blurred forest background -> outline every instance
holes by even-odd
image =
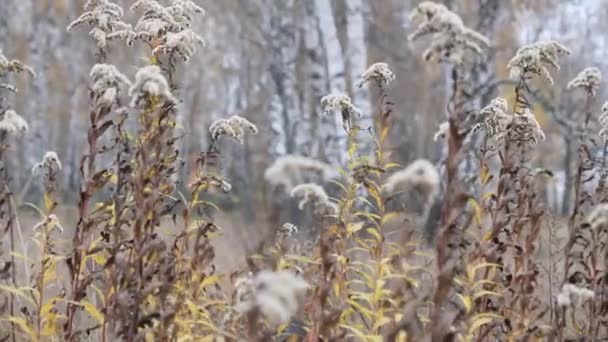
[[[339,118],[323,115],[319,99],[328,93],[343,92],[349,95],[369,120],[376,96],[366,88],[359,89],[355,84],[360,74],[373,62],[388,62],[397,78],[388,93],[394,103],[393,130],[390,140],[393,159],[402,164],[423,157],[441,165],[444,142],[432,140],[445,115],[448,69],[439,64],[425,63],[421,55],[422,48],[407,41],[407,36],[414,28],[407,15],[419,0],[199,0],[198,4],[206,10],[206,16],[194,29],[202,34],[208,44],[186,65],[188,70],[178,70],[181,102],[179,113],[183,165],[181,184],[187,184],[189,169],[208,141],[208,126],[216,119],[238,114],[257,124],[261,133],[248,139],[244,148],[230,146],[223,163],[226,175],[233,181],[234,189],[220,206],[232,211],[241,210],[243,221],[271,224],[273,211],[266,208],[283,200],[272,193],[264,178],[264,170],[278,157],[288,154],[309,156],[328,162],[343,160],[345,138]],[[31,182],[29,171],[48,149],[56,151],[64,165],[61,182],[62,203],[73,204],[78,201],[79,177],[78,167],[85,143],[88,121],[89,95],[85,87],[96,52],[85,28],[66,33],[67,25],[80,15],[85,0],[0,0],[0,47],[6,56],[19,59],[36,69],[38,77],[31,81],[18,77],[14,80],[21,92],[8,100],[30,124],[30,132],[16,143],[11,155],[13,186],[24,201],[40,198],[39,185]],[[513,83],[509,80],[506,64],[520,46],[542,40],[556,39],[571,49],[575,58],[565,58],[554,88],[539,88],[534,97],[535,113],[548,138],[542,145],[535,164],[555,171],[554,180],[547,183],[546,193],[556,212],[565,212],[569,196],[565,180],[570,178],[576,154],[573,134],[559,124],[560,119],[581,110],[576,96],[561,96],[569,80],[585,67],[592,65],[607,71],[605,36],[591,34],[608,31],[608,1],[590,0],[446,0],[441,2],[460,15],[468,26],[487,36],[492,43],[489,56],[474,62],[469,95],[480,109],[496,96],[512,97]],[[145,45],[139,44],[141,62],[128,56],[122,41],[112,41],[108,61],[131,78],[139,66],[147,65]],[[134,13],[126,13],[125,22],[135,22]],[[118,1],[127,9],[132,1]],[[594,103],[594,112],[599,112],[600,103]]]

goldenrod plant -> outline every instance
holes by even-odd
[[[192,68],[198,53],[206,53],[205,41],[196,29],[205,11],[193,0],[138,0],[127,14],[116,1],[88,0],[68,30],[89,26],[95,52],[86,83],[88,98],[86,140],[76,166],[79,178],[75,223],[62,219],[62,175],[72,162],[52,150],[36,157],[30,171],[43,193],[31,203],[18,203],[11,190],[11,173],[5,157],[28,131],[28,124],[3,95],[17,90],[7,75],[23,72],[36,75],[26,64],[0,56],[0,341],[510,341],[600,341],[608,338],[608,165],[608,104],[596,105],[603,84],[600,67],[583,68],[567,85],[560,84],[560,62],[573,52],[553,39],[523,46],[499,66],[508,76],[509,91],[487,97],[472,95],[474,63],[482,63],[496,45],[446,5],[429,1],[416,2],[411,12],[410,41],[421,63],[440,69],[445,81],[444,110],[432,140],[445,149],[439,161],[414,150],[405,163],[394,135],[400,81],[407,76],[390,63],[374,60],[349,84],[371,94],[370,107],[360,105],[355,90],[326,86],[327,95],[312,91],[308,105],[324,115],[318,122],[333,130],[341,148],[337,160],[312,148],[282,151],[259,170],[245,170],[242,175],[266,190],[279,211],[263,230],[252,220],[241,220],[240,232],[254,245],[237,256],[224,225],[236,215],[222,204],[230,196],[238,207],[243,184],[226,169],[231,158],[264,158],[235,152],[246,148],[251,140],[269,135],[277,126],[242,112],[230,111],[203,124],[206,138],[194,152],[180,143],[195,127],[183,127],[184,94],[190,84],[183,83],[178,70]],[[540,186],[555,173],[538,164],[538,150],[555,135],[538,116],[539,88],[554,89],[561,86],[581,109],[566,118],[554,117],[576,137],[578,156],[567,218],[551,211]],[[22,227],[18,210],[34,212],[39,221],[29,227]],[[126,69],[111,63],[115,55],[124,51],[130,58]],[[420,59],[417,44],[426,44]]]

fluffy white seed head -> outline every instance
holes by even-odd
[[[545,135],[533,112],[529,108],[525,108],[522,114],[512,116],[509,122],[510,128],[507,133],[509,140],[523,146],[532,146],[537,144],[541,141],[545,141]]]
[[[508,109],[508,103],[505,98],[497,97],[491,101],[489,105],[488,105],[480,110],[479,114],[481,121],[480,126],[488,138],[496,137],[497,139],[501,139],[511,118],[511,116],[507,113]]]
[[[44,154],[41,162],[35,164],[32,170],[32,174],[40,179],[41,183],[47,188],[47,191],[54,189],[54,184],[56,180],[58,174],[62,169],[62,164],[57,154],[53,151],[49,151]]]
[[[202,38],[197,34],[190,30],[192,19],[197,15],[203,15],[204,11],[192,1],[188,0],[174,0],[171,5],[166,7],[162,5],[156,0],[138,0],[130,8],[131,11],[143,13],[134,28],[115,32],[108,39],[118,38],[127,40],[127,44],[131,45],[134,41],[139,40],[150,43],[153,46],[155,54],[164,53],[168,53],[174,51],[180,55],[186,61],[194,54],[196,45],[203,42]]]
[[[432,35],[431,45],[423,52],[423,58],[426,60],[459,64],[463,62],[466,50],[480,55],[483,54],[483,50],[489,46],[489,40],[481,34],[465,26],[461,18],[455,13],[449,10],[446,6],[429,1],[423,1],[411,11],[410,20],[420,23],[416,30],[408,36],[409,41],[413,41],[427,35]]]
[[[108,0],[88,0],[84,7],[85,12],[68,26],[67,30],[70,31],[76,27],[85,24],[91,26],[92,28],[89,34],[96,42],[99,48],[105,48],[110,37],[109,36],[116,32],[131,30],[131,26],[121,20],[124,13],[123,9],[118,5]]]
[[[351,98],[345,95],[330,94],[325,96],[321,100],[321,107],[325,114],[330,114],[336,112],[342,113],[347,112],[351,116],[361,116],[360,110],[355,107],[352,103]]]
[[[550,85],[554,83],[553,79],[546,66],[548,65],[559,70],[559,57],[569,55],[570,51],[560,43],[555,41],[547,41],[545,42],[539,42],[520,48],[515,55],[509,62],[507,66],[510,71],[511,78],[515,78],[526,77],[531,75],[535,75]]]
[[[423,159],[417,159],[405,168],[394,173],[386,179],[383,188],[387,193],[392,194],[399,192],[414,190],[419,192],[425,198],[429,201],[433,199],[438,194],[440,183],[440,176],[435,166],[427,160]]]
[[[146,105],[151,97],[159,98],[168,103],[177,104],[178,100],[172,94],[168,83],[161,71],[160,67],[156,65],[150,65],[139,69],[135,77],[135,81],[129,89],[129,95],[132,99],[131,106],[135,108],[141,108]]]
[[[264,177],[269,184],[275,187],[283,187],[285,191],[289,192],[295,185],[305,183],[311,181],[325,181],[330,179],[336,175],[336,171],[328,164],[312,158],[294,155],[286,155],[277,159],[265,170]]]
[[[589,67],[584,69],[573,79],[568,83],[567,88],[572,89],[580,88],[584,90],[591,95],[595,96],[601,82],[602,75],[600,69],[596,67]]]
[[[3,115],[0,118],[0,131],[13,136],[21,136],[28,131],[29,127],[27,123],[18,113],[11,109],[5,111]]]
[[[24,72],[28,74],[33,77],[37,76],[33,69],[25,64],[21,61],[16,59],[10,60],[4,55],[2,50],[0,48],[0,77],[3,77],[9,73],[22,73]]]
[[[169,32],[163,37],[163,42],[154,48],[152,52],[153,54],[158,55],[163,53],[168,54],[175,51],[184,61],[187,61],[196,53],[197,45],[204,46],[205,42],[202,37],[190,29],[186,29],[177,33]]]
[[[259,311],[271,324],[276,325],[288,322],[297,312],[299,305],[299,297],[306,291],[309,286],[305,280],[290,271],[285,270],[276,272],[268,271],[262,271],[254,276],[250,276],[246,278],[238,279],[236,283],[236,292],[234,309],[239,312],[249,312],[254,309]]]
[[[246,133],[256,135],[258,132],[257,126],[246,119],[237,115],[234,115],[227,119],[218,119],[211,124],[209,130],[212,140],[216,141],[223,136],[229,137],[237,141],[238,143],[243,144]]]
[[[299,198],[298,209],[303,210],[308,204],[312,207],[315,214],[319,216],[334,215],[337,213],[337,206],[329,197],[322,187],[313,183],[306,183],[304,184],[300,184],[293,188],[290,195],[295,198]]]
[[[357,84],[358,87],[362,87],[366,83],[372,81],[379,87],[382,88],[388,86],[391,82],[395,80],[395,75],[390,69],[387,63],[373,63],[361,76],[361,80]]]
[[[98,104],[106,105],[108,106],[116,102],[118,97],[119,91],[121,87],[130,87],[132,84],[130,80],[117,69],[114,65],[106,64],[97,64],[92,67],[90,74],[91,82],[91,91],[94,97],[98,102]]]

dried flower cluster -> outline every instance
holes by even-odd
[[[108,106],[116,102],[120,91],[121,86],[126,86],[130,87],[132,85],[130,80],[117,69],[114,65],[106,64],[97,64],[92,67],[89,77],[90,76],[92,82],[91,91],[94,97],[98,102],[98,104]]]
[[[112,38],[112,34],[119,31],[126,31],[131,29],[131,25],[124,22],[121,19],[124,14],[123,9],[118,5],[108,0],[88,0],[84,6],[85,12],[68,26],[66,30],[70,31],[77,26],[84,24],[88,24],[92,28],[89,34],[96,42],[98,47],[102,49],[107,46],[107,41]]]
[[[0,49],[0,77],[2,77],[9,73],[20,73],[25,72],[29,74],[33,77],[37,76],[33,69],[25,64],[19,60],[14,59],[9,61]]]
[[[267,182],[274,186],[282,186],[286,191],[290,191],[293,187],[311,180],[323,181],[328,180],[336,173],[331,166],[316,159],[294,155],[286,155],[275,160],[272,165],[265,170],[264,177]]]
[[[13,136],[20,136],[27,131],[29,127],[26,121],[15,111],[11,109],[7,109],[0,117],[0,131]]]
[[[390,194],[413,190],[418,191],[428,201],[432,200],[438,193],[440,184],[440,179],[438,171],[432,163],[424,159],[417,159],[405,168],[394,173],[386,179],[383,187],[386,192]]]
[[[551,85],[554,83],[553,79],[550,74],[545,65],[549,65],[559,71],[559,57],[569,55],[570,51],[563,45],[556,41],[548,41],[546,42],[539,42],[520,48],[515,55],[509,62],[507,66],[510,71],[511,78],[528,78],[532,75],[536,75],[546,82]]]
[[[151,98],[163,100],[161,101],[175,105],[178,101],[173,95],[169,85],[159,66],[154,65],[150,65],[139,69],[135,77],[135,81],[129,89],[129,96],[132,96],[131,106],[135,108],[144,108]]]
[[[229,137],[237,141],[238,143],[243,144],[245,136],[247,132],[254,135],[258,133],[258,127],[246,119],[237,115],[234,115],[227,119],[219,119],[215,121],[210,125],[209,130],[213,141],[218,141],[223,136]]]
[[[198,6],[193,2],[188,0],[174,0],[171,5],[167,7],[163,6],[157,0],[139,0],[130,7],[130,11],[138,11],[143,13],[133,29],[127,29],[115,32],[110,38],[125,39],[130,46],[134,41],[139,40],[149,43],[152,47],[155,54],[176,52],[186,61],[194,54],[197,44],[203,43],[203,39],[197,34],[190,29],[192,18],[198,14],[204,14],[203,9]]]
[[[312,183],[303,183],[305,184],[300,184],[293,188],[290,195],[295,198],[300,198],[298,205],[299,209],[302,210],[309,204],[311,205],[315,214],[320,216],[329,215],[334,215],[337,211],[337,207],[335,203],[331,201],[324,189],[319,185]]]
[[[479,115],[481,122],[477,124],[476,128],[482,129],[485,133],[486,137],[490,138],[494,137],[500,139],[504,133],[508,124],[512,117],[507,113],[508,109],[508,102],[503,98],[499,97],[492,100],[489,105],[481,109]]]
[[[347,131],[354,126],[355,117],[360,117],[362,116],[361,112],[352,102],[349,96],[343,95],[330,94],[323,97],[320,102],[321,108],[326,115],[336,112],[341,113],[344,127]]]
[[[602,76],[601,71],[596,67],[589,67],[584,69],[573,79],[568,83],[567,88],[570,89],[581,88],[585,91],[592,96],[595,96],[601,82]]]
[[[509,128],[507,135],[510,141],[518,144],[521,146],[533,146],[540,142],[545,140],[545,135],[540,125],[536,119],[533,112],[528,108],[524,108],[522,114],[512,116],[509,124]]]
[[[162,43],[155,47],[152,52],[156,55],[163,53],[168,54],[174,51],[185,61],[188,61],[196,52],[197,45],[205,46],[205,42],[202,37],[189,28],[176,33],[168,32],[166,35]]]
[[[236,302],[234,308],[240,312],[249,312],[257,310],[275,325],[288,322],[297,312],[299,305],[299,296],[303,294],[308,288],[308,284],[300,277],[289,271],[280,271],[276,272],[268,271],[262,271],[255,276],[237,280],[236,285]]]
[[[383,88],[389,85],[393,81],[395,80],[395,75],[390,69],[387,63],[378,62],[371,65],[361,76],[361,80],[357,83],[357,87],[361,87],[368,82],[373,81],[379,88]]]
[[[20,73],[25,72],[29,74],[33,77],[37,76],[36,75],[33,69],[26,65],[22,62],[18,60],[8,60],[0,48],[0,79],[10,73]],[[17,92],[17,88],[9,83],[5,83],[0,81],[0,89],[5,89],[12,92]]]
[[[41,182],[44,186],[47,192],[51,192],[54,191],[57,180],[58,175],[62,168],[62,165],[60,160],[56,153],[52,151],[47,151],[42,159],[42,161],[34,165],[32,169],[32,174],[40,179]]]
[[[595,295],[594,291],[583,287],[579,287],[570,283],[566,283],[568,284],[564,284],[560,292],[557,296],[556,300],[558,306],[564,307],[572,305],[576,306],[581,304],[588,300],[593,299]]]
[[[411,11],[410,20],[420,23],[416,31],[407,37],[411,42],[429,34],[433,34],[432,40],[429,47],[424,52],[422,57],[426,60],[434,60],[440,62],[450,62],[455,64],[459,64],[463,62],[463,58],[466,51],[471,51],[479,55],[483,54],[483,50],[489,46],[489,40],[479,33],[465,26],[461,18],[455,13],[449,10],[445,5],[436,3],[431,1],[423,1]]]

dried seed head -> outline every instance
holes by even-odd
[[[56,153],[52,151],[47,151],[43,157],[42,161],[36,164],[32,169],[32,175],[37,176],[45,188],[45,191],[49,193],[54,191],[57,180],[57,177],[62,168],[62,165]]]
[[[387,63],[375,63],[368,68],[365,73],[361,74],[361,80],[357,83],[357,87],[362,87],[366,83],[372,81],[380,88],[383,88],[387,86],[393,81],[395,80],[395,75],[390,69]]]
[[[549,41],[545,42],[539,42],[520,48],[515,55],[509,62],[507,66],[510,71],[511,78],[515,78],[526,77],[530,75],[536,75],[549,84],[552,85],[554,82],[550,74],[545,65],[550,65],[559,71],[559,57],[570,54],[570,51],[561,44],[555,41]]]
[[[489,105],[481,109],[479,116],[481,120],[480,128],[483,130],[488,138],[496,137],[498,139],[502,138],[507,126],[510,121],[511,117],[507,112],[508,108],[508,103],[504,98],[498,97],[491,101]]]
[[[328,164],[322,162],[315,159],[301,156],[291,155],[286,155],[275,160],[273,164],[265,170],[264,177],[267,182],[273,186],[282,186],[286,191],[290,191],[295,185],[312,181],[323,181],[331,179],[336,173],[334,169]]]
[[[107,40],[111,39],[109,36],[116,32],[119,32],[131,30],[131,26],[121,20],[124,13],[123,9],[118,5],[108,0],[88,0],[84,6],[85,12],[68,26],[67,31],[71,31],[75,27],[83,24],[87,24],[92,27],[89,35],[94,38],[99,48],[105,48],[107,45]]]
[[[570,89],[581,88],[585,91],[592,96],[595,96],[601,82],[602,75],[600,69],[596,67],[589,67],[584,69],[573,79],[569,82],[567,88]]]
[[[350,97],[343,95],[339,95],[331,94],[324,96],[321,100],[321,106],[324,113],[329,114],[333,112],[338,112],[347,111],[358,116],[362,116],[360,112],[352,103]]]
[[[439,62],[448,62],[456,64],[462,63],[466,51],[471,51],[479,55],[483,54],[483,50],[489,46],[489,42],[487,38],[479,33],[465,26],[461,18],[455,13],[449,10],[446,6],[429,1],[423,1],[411,11],[410,19],[415,22],[420,22],[416,31],[408,36],[409,41],[413,41],[432,33],[433,37],[430,45],[423,54],[424,60],[431,60]]]
[[[175,51],[184,61],[188,61],[196,52],[197,45],[205,46],[205,42],[202,37],[190,29],[186,29],[176,33],[169,32],[163,37],[163,42],[154,48],[152,52],[154,55],[158,55],[162,53],[167,54]]]
[[[323,112],[327,115],[331,114],[336,112],[341,113],[344,126],[347,131],[354,126],[355,117],[361,117],[362,115],[360,110],[352,104],[350,97],[344,95],[340,95],[330,94],[323,97],[320,102]]]
[[[438,171],[432,163],[424,159],[418,159],[402,170],[394,173],[386,179],[383,189],[390,194],[412,190],[418,191],[426,200],[426,202],[430,202],[438,194],[440,183],[440,177]]]
[[[211,124],[209,130],[212,140],[216,141],[223,136],[227,136],[237,141],[238,143],[243,144],[246,133],[249,133],[254,135],[258,133],[257,126],[246,119],[237,115],[234,115],[228,119],[218,119]]]
[[[337,207],[335,203],[330,200],[328,195],[322,187],[313,183],[307,183],[298,185],[291,190],[291,197],[300,198],[300,202],[298,204],[298,208],[302,210],[309,204],[311,205],[315,214],[319,216],[334,215],[337,213]]]
[[[509,128],[506,133],[506,135],[510,141],[516,143],[521,146],[531,147],[545,140],[545,135],[540,125],[536,119],[533,112],[529,108],[525,108],[522,114],[511,116],[511,120],[508,124]]]
[[[102,105],[109,106],[117,102],[119,91],[121,86],[131,86],[132,84],[130,80],[117,69],[114,65],[106,64],[97,64],[92,67],[89,77],[90,76],[92,82],[91,89],[93,96],[96,100],[98,105]]]
[[[13,136],[20,136],[28,131],[29,127],[26,121],[17,113],[14,110],[10,109],[6,110],[0,118],[0,131]]]
[[[21,73],[26,72],[31,76],[35,78],[36,74],[33,69],[25,64],[19,60],[8,60],[3,53],[3,52],[0,48],[0,77],[3,77],[9,73]],[[8,84],[2,84],[2,88],[8,89],[16,91],[16,88]]]
[[[151,43],[156,48],[159,41],[161,46],[155,53],[163,53],[175,51],[187,60],[193,55],[195,44],[202,41],[201,37],[194,33],[188,33],[178,34],[188,30],[191,26],[191,22],[195,15],[204,15],[204,10],[191,1],[187,0],[174,0],[170,6],[166,7],[161,5],[155,0],[138,0],[130,8],[131,11],[140,11],[142,15],[132,30],[124,30],[114,33],[111,38],[127,39],[127,43],[130,45],[136,40],[140,40]]]
[[[52,151],[49,151],[45,153],[41,162],[36,164],[32,170],[33,175],[45,176],[43,173],[52,173],[54,174],[58,172],[62,169],[62,165],[56,153]]]
[[[159,66],[155,65],[150,65],[139,69],[136,74],[135,81],[129,89],[129,96],[132,96],[131,106],[135,108],[143,108],[150,102],[151,98],[159,98],[168,103],[176,105],[178,101],[172,94],[168,83],[166,79],[163,75]]]
[[[273,324],[276,325],[288,322],[296,313],[298,309],[299,296],[303,294],[309,286],[307,282],[292,272],[284,270],[276,272],[268,271],[262,271],[253,277],[251,276],[242,280],[237,280],[237,290],[234,309],[240,312],[247,312],[256,309]]]

